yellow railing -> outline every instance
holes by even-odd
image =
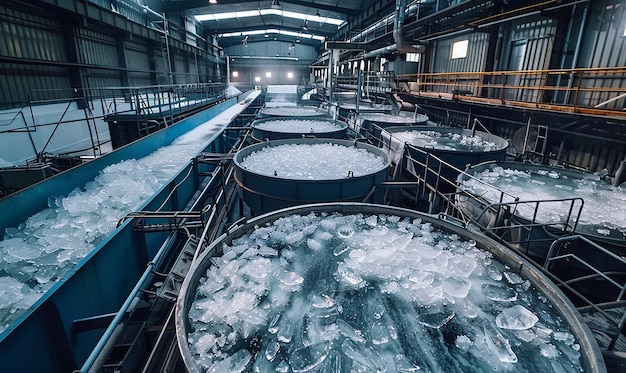
[[[398,87],[415,95],[445,98],[463,101],[477,101],[503,105],[522,106],[565,111],[596,115],[626,116],[626,66],[617,68],[602,68],[509,71],[408,74],[397,76]]]

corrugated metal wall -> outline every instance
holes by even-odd
[[[452,38],[438,40],[434,46],[431,70],[433,72],[477,72],[484,71],[487,49],[489,41],[489,35],[485,33],[472,33]],[[451,59],[452,45],[456,42],[463,41],[468,39],[467,57]]]
[[[153,79],[153,73],[149,72],[133,71],[136,70],[145,70],[150,67],[150,52],[147,46],[143,43],[133,40],[126,40],[124,50],[126,67],[130,69],[128,76],[128,83],[132,86],[142,86],[153,85],[156,83]]]
[[[0,81],[0,107],[18,107],[22,105],[34,89],[62,89],[70,86],[67,78],[68,74],[68,69],[62,65],[52,66],[56,63],[63,63],[67,61],[66,51],[61,23],[59,19],[52,19],[29,13],[0,6],[0,31],[2,35],[0,39],[0,56],[15,59],[15,63],[7,62],[0,63],[0,68],[3,72],[3,77]],[[18,63],[19,58],[34,61],[42,60],[52,62],[47,65],[39,65],[35,63],[23,64]]]
[[[626,27],[626,5],[623,1],[610,0],[591,2],[583,35],[577,67],[585,68],[604,67],[621,67],[626,66],[626,39],[624,35]],[[604,76],[600,75],[587,74],[580,85],[587,87],[608,87],[616,89],[616,92],[608,93],[595,93],[578,96],[578,103],[582,105],[595,105],[617,96],[622,93],[626,92],[626,77],[608,79]],[[603,107],[617,109],[624,108],[626,104],[626,99],[622,98],[608,104]]]
[[[75,40],[78,62],[83,64],[105,66],[114,68],[119,66],[118,59],[118,52],[115,38],[111,30],[97,30],[90,28],[79,28],[75,33]],[[89,69],[89,73],[82,77],[88,80],[85,85],[91,87],[108,87],[121,86],[124,84],[119,70],[95,69]]]
[[[557,20],[538,16],[534,16],[512,21],[504,27],[507,31],[504,38],[502,52],[500,69],[517,71],[540,70],[548,69],[552,52]],[[504,96],[506,99],[530,102],[542,102],[541,92],[537,90],[508,89]],[[545,76],[534,74],[509,77],[506,82],[508,85],[533,87],[546,85]]]
[[[146,39],[143,33],[139,36],[133,35],[128,31],[60,11],[33,7],[20,8],[24,5],[16,1],[0,7],[0,68],[2,75],[0,82],[0,109],[19,108],[28,104],[30,98],[34,97],[33,90],[37,90],[37,99],[66,99],[74,96],[73,89],[84,90],[93,94],[105,92],[96,89],[106,87],[141,86],[160,84],[169,84],[170,60],[173,67],[174,83],[186,84],[191,83],[216,82],[218,59],[213,54],[218,50],[202,38],[202,43],[209,50],[199,49],[189,44],[184,44],[186,32],[184,27],[173,30],[170,39],[170,59],[167,58],[166,48],[160,35],[151,40]],[[116,1],[118,6],[137,16],[136,22],[147,23],[138,0]],[[102,2],[103,8],[110,9],[110,2]],[[190,23],[188,32],[194,32]],[[177,22],[184,18],[176,15]],[[193,44],[200,43],[196,38]]]

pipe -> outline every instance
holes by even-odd
[[[404,26],[405,12],[406,4],[406,0],[397,0],[396,5],[396,18],[394,23],[393,38],[397,46],[397,50],[402,53],[425,53],[425,46],[423,45],[414,46],[406,43],[402,34]]]
[[[578,63],[578,59],[580,52],[582,41],[584,34],[585,28],[587,21],[588,13],[590,4],[586,3],[584,8],[579,31],[576,43],[574,54],[572,58],[572,63],[571,68],[575,69]],[[573,85],[573,72],[570,76],[568,85],[568,89],[565,94],[564,103],[568,103],[570,96],[570,89]]]
[[[392,34],[393,38],[395,44],[371,51],[364,54],[365,59],[374,57],[385,54],[390,54],[395,52],[406,53],[425,53],[425,45],[409,45],[404,39],[402,32],[403,32],[405,16],[406,0],[397,0],[396,4],[394,26]]]
[[[133,303],[136,296],[145,285],[144,284],[152,273],[152,271],[156,264],[168,250],[176,235],[177,234],[171,234],[165,241],[154,257],[148,264],[146,269],[133,289],[102,336],[81,368],[79,372],[82,373],[92,372],[97,359],[111,337]],[[99,367],[94,368],[99,369]]]

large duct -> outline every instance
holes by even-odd
[[[393,33],[392,33],[395,44],[365,53],[363,58],[368,58],[375,57],[380,55],[389,54],[396,52],[405,53],[425,53],[425,45],[410,45],[404,40],[403,33],[405,14],[406,0],[397,0],[396,5],[394,25]]]
[[[402,32],[403,32],[405,16],[406,0],[396,0],[396,18],[394,24],[393,36],[398,52],[405,53],[425,53],[425,45],[411,45],[406,43],[403,36]]]

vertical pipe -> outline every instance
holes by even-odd
[[[588,1],[585,5],[581,21],[581,25],[579,31],[576,43],[574,54],[572,60],[572,64],[571,68],[573,69],[577,67],[583,35],[587,21],[589,5]],[[565,95],[564,104],[568,103],[570,95],[570,89],[572,88],[573,80],[573,74],[570,74],[570,77],[568,85],[568,89]]]

